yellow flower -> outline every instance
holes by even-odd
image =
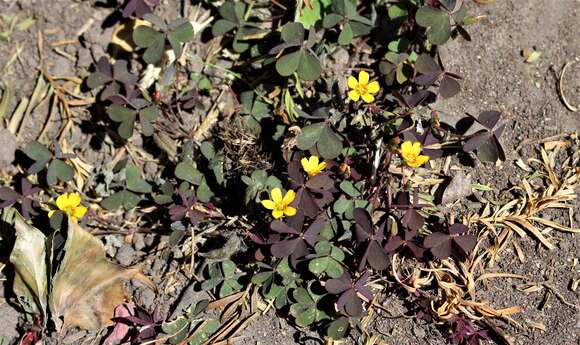
[[[267,210],[272,210],[272,214],[275,219],[279,219],[285,216],[294,216],[297,212],[296,208],[289,206],[294,200],[296,195],[294,191],[290,190],[282,197],[282,191],[278,188],[274,188],[271,192],[271,200],[262,200],[261,203]]]
[[[348,94],[349,98],[353,101],[358,101],[361,97],[365,103],[372,103],[375,99],[372,94],[378,93],[380,89],[379,81],[373,81],[369,83],[369,74],[365,71],[360,71],[358,76],[358,80],[353,76],[349,76],[347,82],[348,86],[352,89]]]
[[[421,151],[421,143],[417,142],[406,141],[402,143],[400,153],[402,157],[407,165],[414,168],[422,165],[426,163],[429,159],[429,157],[425,155],[420,155]]]
[[[304,158],[302,158],[301,163],[302,166],[304,171],[311,177],[315,176],[321,172],[327,167],[326,162],[323,162],[319,163],[319,157],[314,155],[309,158],[310,159]]]
[[[56,204],[57,208],[67,214],[74,222],[80,219],[85,215],[87,211],[86,207],[80,205],[81,200],[81,196],[77,193],[66,193],[59,196],[56,200]],[[56,211],[51,209],[48,214],[49,217],[52,217]]]

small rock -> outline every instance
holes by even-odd
[[[155,292],[149,288],[147,287],[142,287],[137,290],[136,296],[139,303],[139,305],[143,306],[146,309],[151,310],[155,302],[156,296]]]
[[[420,338],[424,338],[426,336],[426,332],[422,327],[415,325],[413,328],[413,333],[416,337]]]
[[[147,246],[145,242],[145,235],[142,233],[136,233],[133,237],[133,245],[135,250],[139,251],[143,250]]]
[[[464,198],[472,194],[471,186],[472,180],[470,175],[465,175],[464,171],[458,171],[453,178],[449,185],[445,190],[442,197],[442,204],[447,205],[462,198]]]
[[[119,263],[120,264],[124,266],[130,266],[134,260],[136,252],[133,248],[133,247],[127,244],[125,244],[121,247],[120,247],[115,257]]]
[[[16,145],[16,139],[14,135],[8,130],[0,127],[0,141],[3,145],[0,145],[0,169],[6,168],[10,166],[10,164],[14,161],[15,157]]]

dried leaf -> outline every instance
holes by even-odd
[[[69,220],[68,229],[68,237],[64,249],[65,254],[58,271],[54,277],[53,289],[49,298],[49,303],[53,318],[62,331],[75,326],[87,330],[95,330],[112,324],[115,308],[124,302],[124,294],[122,281],[133,278],[141,279],[146,284],[151,285],[150,281],[140,274],[137,268],[125,269],[108,261],[105,256],[105,247],[97,238],[85,231],[77,224]]]
[[[42,232],[27,223],[21,215],[15,212],[15,222],[16,240],[10,258],[10,262],[14,265],[15,271],[15,275],[13,289],[21,305],[26,312],[33,314],[39,314],[46,315],[47,293],[47,273],[45,243],[46,238]]]

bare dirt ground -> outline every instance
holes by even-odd
[[[541,139],[567,132],[580,131],[580,112],[574,113],[566,109],[558,96],[557,86],[559,73],[566,62],[573,61],[564,82],[567,99],[574,105],[580,105],[580,0],[498,0],[484,6],[470,2],[472,12],[485,17],[481,22],[469,28],[473,42],[459,40],[445,47],[447,70],[461,74],[464,78],[462,94],[450,100],[438,103],[435,108],[441,112],[442,121],[455,122],[466,113],[476,114],[484,110],[500,109],[508,115],[509,126],[503,137],[508,160],[500,167],[478,163],[472,171],[476,181],[500,189],[515,185],[526,173],[513,164],[517,159],[537,156],[536,148]],[[22,97],[28,97],[34,88],[39,62],[37,32],[41,32],[50,43],[75,38],[80,29],[85,29],[83,44],[63,45],[60,52],[46,48],[43,56],[49,63],[51,74],[58,76],[84,76],[88,67],[104,54],[112,29],[99,26],[111,9],[94,7],[95,1],[52,0],[0,0],[0,12],[34,16],[37,21],[27,32],[14,32],[9,43],[0,41],[0,68],[9,67],[1,70],[0,79],[11,86],[13,94],[8,106],[8,114],[14,109]],[[498,308],[519,305],[524,310],[515,318],[524,328],[509,328],[515,344],[548,344],[553,345],[578,344],[580,330],[579,295],[569,290],[571,280],[580,277],[580,266],[574,264],[580,256],[580,242],[578,236],[563,234],[555,251],[549,252],[539,248],[532,239],[524,241],[525,263],[520,262],[513,252],[498,263],[497,271],[526,275],[538,282],[547,281],[553,290],[549,303],[545,303],[547,289],[526,295],[515,288],[520,282],[508,279],[498,280],[484,296]],[[445,337],[434,327],[413,319],[378,317],[374,327],[388,344],[445,344]],[[272,313],[255,321],[235,344],[276,344],[281,345],[322,343],[303,336]],[[6,302],[0,302],[0,338],[12,341],[16,338],[19,314]],[[35,113],[30,117],[26,133],[38,133],[46,119],[43,113]],[[397,316],[406,310],[396,299],[386,295],[385,302]],[[522,54],[523,49],[534,49],[542,54],[537,62],[528,64]],[[576,209],[575,226],[580,223],[580,208]],[[565,220],[568,214],[547,215]],[[530,327],[535,324],[545,325],[545,330]],[[18,139],[19,145],[27,140],[25,136]],[[90,20],[95,24],[84,27]],[[62,121],[56,118],[49,121]]]

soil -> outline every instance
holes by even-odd
[[[502,110],[507,117],[508,127],[502,138],[507,156],[506,162],[500,166],[476,162],[472,172],[475,182],[492,186],[498,190],[517,184],[526,173],[513,164],[517,159],[537,156],[538,139],[580,130],[580,112],[574,113],[566,109],[558,96],[557,86],[559,73],[566,62],[573,61],[564,81],[566,95],[571,104],[580,106],[580,3],[576,0],[502,0],[483,6],[469,0],[470,11],[485,18],[468,29],[474,41],[458,40],[445,46],[443,60],[448,71],[459,73],[464,77],[461,94],[453,99],[439,101],[435,106],[444,122],[455,123],[467,113],[475,115],[484,110]],[[44,60],[49,62],[48,70],[55,76],[86,76],[88,67],[106,52],[112,29],[100,25],[112,10],[102,6],[106,1],[40,0],[0,0],[0,12],[35,17],[37,22],[25,32],[14,32],[9,43],[0,41],[0,69],[11,60],[10,66],[0,74],[0,81],[11,86],[13,95],[9,103],[7,115],[11,113],[23,97],[29,97],[34,88],[40,61],[36,42],[37,31],[42,32],[46,41],[52,43],[77,37],[80,29],[84,29],[82,44],[71,44],[60,47],[61,54],[45,46],[43,52]],[[498,272],[526,275],[536,282],[549,281],[550,286],[568,303],[576,305],[576,309],[563,303],[554,293],[549,303],[542,307],[546,290],[525,295],[516,289],[520,281],[509,279],[497,279],[488,291],[483,291],[481,297],[499,308],[520,305],[523,310],[515,319],[523,325],[522,329],[508,326],[508,333],[514,335],[514,344],[541,344],[559,345],[577,343],[580,330],[579,295],[569,289],[571,280],[580,276],[580,267],[573,262],[580,254],[579,237],[563,233],[555,251],[546,251],[530,238],[520,241],[527,260],[522,264],[510,248],[497,266]],[[386,294],[383,304],[393,311],[390,316],[384,315],[377,317],[372,328],[381,334],[387,343],[406,344],[445,344],[445,336],[435,326],[413,319],[392,316],[405,314],[406,310],[397,296]],[[305,336],[270,312],[250,325],[234,344],[318,344],[322,342]],[[131,245],[110,237],[104,239],[116,261],[126,265],[141,261],[144,253],[155,239],[136,236]],[[20,315],[10,303],[0,303],[0,342],[14,343],[18,334],[17,325],[22,325]],[[156,294],[144,287],[134,284],[135,296],[144,305],[162,304],[168,308],[180,295],[179,291],[163,290],[167,294]],[[26,120],[17,141],[19,147],[31,137],[37,136],[45,125],[47,109],[41,109]],[[81,343],[77,335],[88,341],[96,335],[82,332],[72,332],[61,341],[53,339],[53,343]],[[155,260],[146,264],[145,274],[155,275],[173,265]],[[93,145],[84,149],[83,154],[96,165],[103,162],[103,154]],[[542,54],[536,63],[525,63],[521,52],[526,49],[534,49]],[[91,120],[87,110],[75,109],[79,122]],[[88,141],[88,136],[78,129],[72,135],[77,142]],[[567,214],[549,214],[555,220],[567,220]],[[185,276],[175,276],[176,285],[183,286],[186,280]],[[531,322],[544,324],[545,331],[529,327]],[[59,128],[61,119],[56,115],[50,128]],[[193,302],[203,297],[188,296]],[[20,49],[16,59],[9,58]],[[47,138],[55,134],[49,130]],[[580,224],[577,216],[575,226]],[[11,296],[4,295],[8,302]]]

